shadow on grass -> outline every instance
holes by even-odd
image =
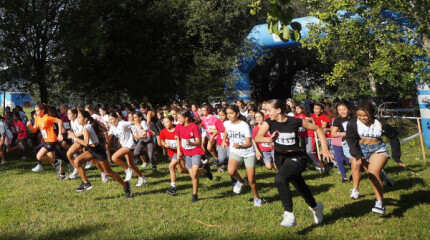
[[[327,191],[334,185],[332,184],[321,184],[317,186],[312,186],[308,185],[313,195],[314,196]],[[276,195],[269,197],[263,197],[263,198],[267,203],[271,203],[276,201],[280,201],[279,194],[276,194]],[[292,185],[290,185],[291,193],[293,197],[296,196],[300,195],[294,188]],[[273,186],[274,188],[274,183]]]
[[[92,225],[83,225],[76,227],[70,227],[42,234],[43,235],[37,235],[33,233],[29,234],[24,232],[15,233],[12,235],[2,235],[1,238],[2,240],[23,239],[33,239],[35,238],[40,240],[61,239],[70,239],[85,238],[86,235],[91,234],[95,232],[99,232],[106,227],[101,224],[96,224]]]
[[[425,186],[423,179],[419,178],[408,178],[406,179],[402,179],[394,182],[394,186],[390,187],[384,186],[384,192],[391,192],[399,190],[408,189],[409,189],[417,185]],[[430,193],[429,194],[430,196]]]
[[[334,209],[332,209],[332,213],[328,215],[324,215],[324,221],[322,225],[329,225],[334,224],[341,219],[346,218],[355,218],[363,216],[368,214],[372,214],[371,210],[374,205],[375,200],[374,199],[370,200],[359,200]],[[407,210],[412,208],[417,205],[425,203],[427,204],[430,203],[430,196],[427,191],[421,190],[406,194],[402,194],[399,201],[391,198],[384,198],[384,205],[392,205],[397,207],[390,214],[383,216],[383,218],[402,217]],[[306,234],[315,228],[319,227],[319,225],[312,225],[298,232],[298,234],[302,235]]]

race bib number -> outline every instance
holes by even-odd
[[[42,133],[43,138],[47,138],[48,136],[46,130],[41,130],[41,135]]]
[[[216,129],[215,125],[207,125],[207,129],[210,129],[215,130]]]
[[[190,150],[195,148],[197,146],[192,146],[187,144],[187,140],[189,140],[190,143],[194,143],[194,139],[182,139],[181,142],[183,148],[187,150]]]
[[[288,145],[286,146],[293,145],[296,143],[295,138],[295,134],[294,132],[292,133],[280,133],[278,137],[275,142],[278,144],[283,145]]]
[[[272,144],[270,143],[261,143],[262,148],[263,147],[267,147],[268,148],[272,147]]]
[[[175,140],[166,140],[166,141],[169,145],[169,147],[167,148],[172,149],[177,149],[177,141]]]
[[[67,130],[70,129],[70,123],[68,122],[63,122],[63,128]]]

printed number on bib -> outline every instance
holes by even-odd
[[[261,143],[262,148],[263,147],[267,147],[268,148],[272,147],[272,144],[270,143]]]
[[[68,122],[63,122],[63,128],[66,129],[70,129],[70,123]]]
[[[177,149],[177,141],[175,140],[166,140],[166,141],[169,145],[169,149]]]
[[[181,139],[181,143],[183,148],[187,150],[193,149],[197,146],[192,146],[187,144],[187,140],[189,140],[190,143],[194,143],[194,139]]]
[[[295,138],[295,133],[280,133],[277,139],[276,138],[276,143],[282,145],[294,145],[296,143]]]
[[[41,130],[41,135],[42,133],[43,138],[47,138],[48,136],[46,130]]]

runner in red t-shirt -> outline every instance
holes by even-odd
[[[270,170],[274,168],[277,172],[277,169],[274,163],[274,148],[273,143],[257,143],[255,142],[255,138],[259,130],[259,129],[265,120],[264,119],[264,115],[262,112],[258,111],[255,113],[255,117],[257,124],[253,129],[252,132],[252,139],[256,152],[256,156],[258,160],[263,160],[267,169]],[[268,131],[265,136],[266,137],[270,137],[271,134]]]
[[[160,133],[160,139],[163,147],[167,149],[170,161],[169,168],[171,180],[171,184],[170,188],[165,192],[174,196],[176,195],[176,177],[175,166],[180,173],[188,173],[188,169],[185,168],[185,164],[183,159],[178,159],[176,151],[177,151],[177,140],[175,128],[173,124],[174,120],[173,116],[166,116],[163,120],[163,124],[165,127]]]

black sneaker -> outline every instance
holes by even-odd
[[[349,182],[347,178],[342,178],[342,183],[348,183]]]
[[[126,187],[124,189],[123,187],[125,194],[126,198],[131,198],[132,196],[132,194],[130,186],[130,182],[128,181],[124,182],[126,183]]]
[[[176,188],[172,186],[170,186],[170,188],[165,192],[173,196],[176,196]]]
[[[157,173],[157,169],[153,168],[152,171],[152,173]]]
[[[350,175],[349,180],[349,181],[353,181],[353,179],[352,175]]]
[[[78,192],[86,191],[92,189],[92,186],[90,182],[87,183],[81,182],[81,185],[77,188],[76,189],[77,193]]]
[[[381,179],[387,186],[392,187],[394,185],[393,181],[389,178],[384,170],[383,169],[380,173],[380,177]]]
[[[195,194],[193,194],[192,197],[192,203],[194,203],[198,201],[198,196]]]
[[[372,209],[372,212],[375,213],[382,215],[386,214],[385,213],[385,207],[383,203],[378,203],[378,201],[376,201],[375,205]]]
[[[58,178],[58,180],[68,179],[67,178],[67,176],[64,172],[60,174]]]
[[[210,166],[207,164],[206,164],[202,167],[207,170],[206,175],[211,181],[213,179],[213,175],[210,169]]]

